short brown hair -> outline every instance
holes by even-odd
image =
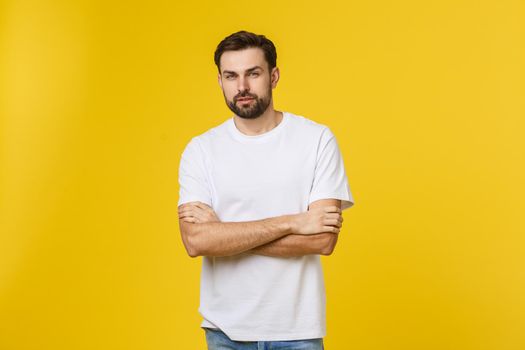
[[[220,58],[225,51],[235,51],[250,48],[261,48],[263,51],[270,70],[276,67],[277,54],[276,49],[272,41],[267,38],[263,35],[259,35],[246,31],[242,30],[228,36],[221,41],[217,47],[214,54],[214,60],[220,74]]]

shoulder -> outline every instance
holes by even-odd
[[[333,134],[328,126],[310,117],[307,117],[303,115],[288,112],[287,111],[291,130],[295,130],[296,132],[301,134],[303,137],[307,137],[311,140],[312,139],[318,140],[327,138],[331,138]]]
[[[186,148],[192,150],[203,152],[209,147],[210,147],[214,140],[219,139],[223,137],[227,134],[228,123],[230,122],[230,119],[226,119],[226,120],[215,126],[210,128],[207,130],[190,138],[186,145]]]
[[[230,117],[219,124],[214,126],[210,128],[204,132],[197,135],[193,137],[194,141],[199,144],[202,148],[206,149],[212,146],[214,142],[220,142],[224,138],[228,136],[228,129],[232,120]]]

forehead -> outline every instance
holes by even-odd
[[[225,70],[233,71],[238,72],[242,72],[257,65],[263,67],[268,67],[265,59],[263,50],[259,48],[248,48],[243,50],[231,51],[225,51],[221,56],[220,62],[221,72]]]

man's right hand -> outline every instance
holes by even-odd
[[[326,232],[337,233],[339,232],[342,225],[343,219],[341,212],[341,209],[336,206],[324,206],[326,207],[313,208],[305,212],[293,215],[291,221],[291,227],[292,233],[297,234],[308,235],[322,233]]]

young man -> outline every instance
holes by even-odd
[[[264,36],[241,31],[224,38],[215,50],[215,63],[218,68],[218,80],[227,105],[234,115],[221,124],[191,139],[182,153],[179,171],[180,197],[178,202],[180,230],[184,245],[190,257],[203,256],[199,313],[204,317],[201,326],[205,331],[208,349],[259,349],[266,344],[273,349],[323,349],[323,338],[326,334],[325,317],[325,291],[320,255],[330,255],[334,249],[343,220],[341,212],[354,204],[338,145],[330,129],[305,117],[274,109],[272,93],[279,79],[279,70],[276,66],[276,51],[272,42]]]

